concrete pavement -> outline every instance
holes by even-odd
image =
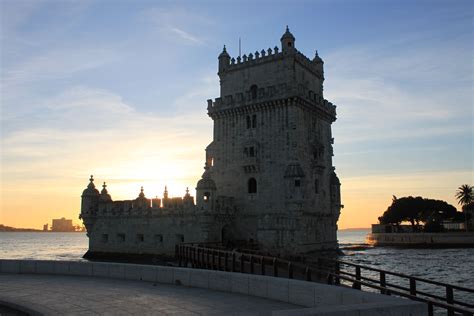
[[[272,311],[300,308],[300,306],[242,294],[221,292],[213,290],[150,282],[76,276],[17,274],[0,274],[0,301],[11,302],[31,309],[46,315],[271,315]]]

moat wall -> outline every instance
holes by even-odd
[[[369,233],[366,240],[369,244],[376,246],[393,246],[416,247],[474,247],[474,232],[458,232],[454,233]]]

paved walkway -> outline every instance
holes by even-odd
[[[251,296],[202,289],[139,281],[132,281],[100,278],[65,276],[19,274],[0,274],[0,302],[11,302],[31,309],[46,315],[270,315],[272,311],[298,308],[299,306]]]

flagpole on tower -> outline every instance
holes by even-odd
[[[239,57],[241,57],[241,39],[239,36]]]

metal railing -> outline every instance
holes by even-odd
[[[355,289],[376,292],[386,295],[394,295],[426,303],[430,316],[436,312],[445,310],[448,316],[460,315],[473,316],[474,312],[474,289],[444,283],[352,263],[336,259],[319,257],[310,262],[292,261],[259,254],[254,251],[250,253],[243,251],[230,251],[218,247],[212,248],[210,244],[187,244],[176,245],[175,256],[180,266],[245,273],[265,275],[324,283],[342,286],[349,286]],[[472,295],[471,299],[464,299],[458,297]],[[424,290],[428,286],[432,289]]]

